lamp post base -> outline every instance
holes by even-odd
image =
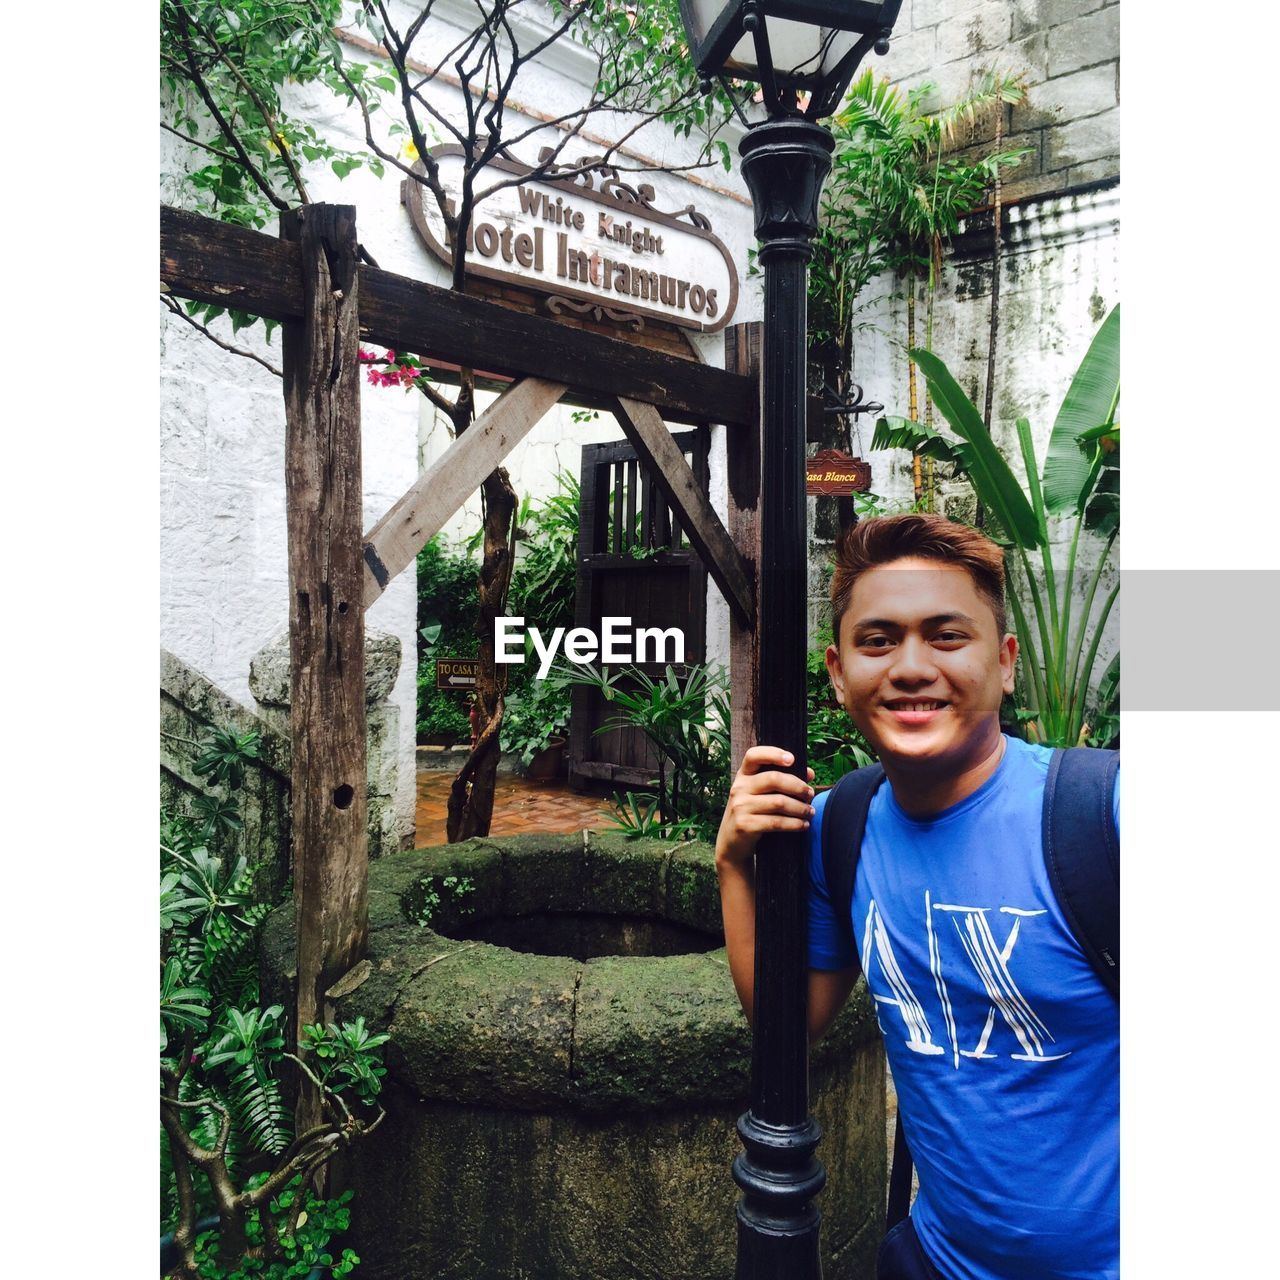
[[[821,1276],[819,1249],[820,1212],[812,1201],[825,1184],[826,1172],[813,1154],[822,1133],[819,1124],[810,1116],[800,1125],[775,1126],[762,1123],[749,1111],[741,1116],[736,1127],[746,1149],[733,1163],[733,1175],[744,1194],[737,1207],[738,1243],[735,1280],[779,1280],[783,1278]]]

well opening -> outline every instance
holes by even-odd
[[[443,935],[463,941],[480,941],[528,954],[568,957],[580,961],[609,956],[642,957],[663,957],[711,952],[724,946],[722,932],[711,933],[666,919],[592,912],[544,912],[521,915],[494,915],[439,930]]]

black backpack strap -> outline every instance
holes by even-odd
[[[851,916],[854,887],[862,840],[872,798],[885,776],[882,764],[876,763],[852,771],[837,782],[825,801],[822,822],[822,862],[830,902],[842,933],[856,954],[857,948]],[[909,1213],[913,1163],[899,1116],[897,1120],[887,1208],[886,1233]]]
[[[905,1138],[900,1112],[895,1119],[895,1136],[889,1187],[885,1230],[886,1234],[909,1215],[913,1172],[913,1160]]]
[[[1119,765],[1119,752],[1085,747],[1054,750],[1046,781],[1042,826],[1044,858],[1049,879],[1068,924],[1103,984],[1120,1000],[1120,863],[1119,840],[1112,809],[1113,788]]]
[[[825,801],[822,818],[822,863],[830,902],[844,938],[857,950],[851,915],[854,885],[862,838],[872,797],[885,776],[882,764],[876,763],[854,770],[838,780]]]

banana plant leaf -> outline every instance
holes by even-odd
[[[872,451],[899,448],[909,450],[938,461],[954,463],[967,471],[966,461],[963,455],[963,446],[950,441],[940,435],[929,426],[909,419],[895,416],[882,418],[877,421],[871,447]]]
[[[1021,485],[993,441],[979,412],[965,394],[942,360],[932,353],[921,349],[914,349],[909,354],[925,375],[934,403],[963,441],[963,445],[957,446],[966,473],[979,499],[994,517],[1011,541],[1023,548],[1040,547],[1044,540],[1043,525]]]
[[[1089,457],[1078,447],[1082,435],[1113,422],[1118,402],[1120,371],[1120,312],[1118,303],[1106,317],[1078,368],[1057,415],[1050,436],[1043,471],[1043,492],[1047,511],[1052,514],[1080,511],[1088,499],[1094,472]]]
[[[1109,537],[1118,530],[1120,513],[1119,470],[1114,467],[1105,467],[1101,473],[1085,508],[1084,519],[1085,527],[1103,537]]]

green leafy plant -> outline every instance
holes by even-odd
[[[525,498],[517,515],[517,559],[508,599],[509,615],[533,618],[544,633],[558,626],[571,626],[573,622],[579,530],[580,489],[577,478],[562,470],[556,474],[556,490],[543,500]]]
[[[724,670],[693,663],[681,675],[669,664],[659,680],[637,667],[601,668],[583,664],[570,677],[571,681],[597,689],[617,713],[596,730],[597,735],[619,727],[639,728],[658,751],[659,761],[655,794],[628,795],[619,805],[615,817],[629,834],[639,834],[637,822],[648,832],[670,839],[715,839],[731,780],[730,713]]]
[[[658,795],[628,791],[615,799],[612,808],[600,811],[612,820],[628,840],[646,837],[670,840],[683,840],[697,837],[700,828],[693,818],[667,819],[663,817],[660,799]]]
[[[271,905],[253,900],[245,856],[230,849],[230,837],[239,829],[237,793],[244,783],[246,763],[258,759],[258,737],[213,732],[200,745],[205,774],[220,779],[219,812],[238,818],[215,823],[174,812],[162,813],[160,884],[160,1055],[162,1143],[162,1223],[172,1228],[181,1274],[219,1280],[251,1276],[274,1280],[306,1275],[316,1266],[331,1267],[334,1275],[348,1275],[358,1260],[348,1249],[335,1261],[328,1242],[345,1224],[343,1201],[322,1201],[298,1191],[336,1152],[374,1129],[383,1112],[371,1118],[383,1069],[375,1057],[388,1036],[370,1034],[362,1022],[304,1029],[304,1058],[286,1049],[287,1022],[283,1005],[261,1006],[256,963],[256,937]],[[316,1089],[322,1121],[305,1134],[296,1134],[284,1094],[284,1071],[289,1063]],[[215,1231],[198,1230],[197,1222],[210,1212],[217,1217]]]
[[[503,751],[520,753],[521,762],[526,768],[536,755],[558,739],[563,740],[568,731],[571,713],[570,680],[564,672],[553,668],[544,679],[533,678],[525,687],[525,692],[509,694],[506,699],[501,742]]]
[[[208,730],[205,748],[192,765],[193,773],[207,778],[211,784],[239,790],[243,785],[246,763],[260,759],[258,734],[253,729],[243,734],[213,726]]]
[[[381,177],[384,160],[365,151],[342,148],[285,103],[285,85],[324,87],[349,104],[354,103],[353,87],[377,111],[385,94],[395,88],[395,79],[372,65],[344,61],[333,31],[343,20],[340,0],[226,0],[222,3],[193,3],[189,0],[161,0],[160,15],[161,128],[181,139],[191,156],[172,173],[180,203],[223,221],[260,229],[291,204],[308,202],[307,171],[323,164],[340,178],[363,166]],[[185,311],[207,322],[227,313],[234,332],[256,322],[257,316],[218,305],[190,302]]]
[[[1120,656],[1118,652],[1108,665],[1099,682],[1097,701],[1093,728],[1087,739],[1089,746],[1106,747],[1112,744],[1118,735],[1120,728]]]
[[[437,535],[427,542],[417,557],[418,629],[422,640],[418,654],[417,685],[417,742],[424,743],[433,740],[453,742],[469,738],[470,730],[465,701],[457,692],[436,688],[435,661],[437,657],[475,657],[479,651],[476,631],[478,562],[469,555],[454,549],[443,535]]]
[[[1095,600],[1119,529],[1118,504],[1119,306],[1106,317],[1074,376],[1052,427],[1043,472],[1038,467],[1028,419],[1017,419],[1017,434],[1027,481],[1025,490],[987,431],[980,416],[942,360],[926,351],[910,353],[927,377],[934,400],[960,440],[945,438],[924,424],[900,418],[881,419],[877,426],[872,449],[905,447],[951,462],[967,477],[993,521],[992,534],[1006,547],[1007,594],[1021,652],[1022,704],[1029,739],[1054,745],[1075,745],[1088,739],[1091,731],[1086,711],[1093,668],[1109,614],[1118,594],[1118,583],[1107,593],[1095,617]],[[1104,538],[1102,550],[1085,586],[1082,606],[1072,607],[1081,532],[1087,529]],[[1065,567],[1055,566],[1049,535],[1048,519],[1061,514],[1074,519]],[[1040,552],[1040,573],[1034,571],[1030,552]],[[1105,474],[1108,488],[1099,489]]]
[[[349,1204],[353,1193],[349,1190],[332,1199],[323,1199],[303,1187],[301,1176],[295,1177],[266,1208],[253,1208],[246,1220],[246,1238],[249,1252],[233,1269],[225,1269],[218,1254],[219,1231],[203,1230],[196,1236],[194,1254],[198,1276],[205,1280],[303,1280],[319,1267],[325,1276],[344,1277],[351,1275],[360,1259],[351,1248],[344,1248],[335,1259],[332,1242],[348,1229],[350,1222]],[[268,1239],[272,1237],[278,1242],[280,1257],[270,1263],[264,1260]],[[258,1191],[269,1176],[263,1172],[247,1180],[246,1191]],[[270,1216],[270,1228],[263,1227],[263,1212]]]
[[[374,1105],[381,1090],[381,1081],[387,1071],[373,1052],[391,1039],[387,1033],[372,1034],[368,1031],[363,1016],[358,1016],[353,1023],[320,1025],[315,1024],[304,1027],[303,1044],[318,1063],[317,1075],[322,1086],[340,1092],[347,1089],[367,1105]],[[446,885],[453,881],[459,897],[475,888],[469,880],[458,883],[454,877],[446,877]]]
[[[435,919],[442,905],[458,905],[476,889],[471,878],[448,875],[443,877],[430,877],[419,885],[420,901],[411,917],[415,923],[424,928],[429,927]]]
[[[925,348],[931,350],[934,300],[943,268],[944,251],[964,215],[974,210],[997,175],[1018,163],[1028,149],[992,146],[958,149],[962,132],[988,114],[1022,100],[1025,92],[1018,78],[989,70],[957,101],[935,112],[924,109],[935,88],[927,82],[905,92],[868,68],[852,84],[840,111],[831,122],[835,145],[830,177],[825,185],[810,277],[811,343],[826,380],[842,397],[850,390],[854,337],[870,323],[856,317],[877,299],[868,296],[868,286],[890,270],[906,282],[908,347],[916,346],[916,282],[926,282]],[[909,417],[917,419],[915,371],[909,367]],[[917,468],[914,496],[922,497],[922,482]],[[925,404],[925,422],[930,422],[930,406]]]

